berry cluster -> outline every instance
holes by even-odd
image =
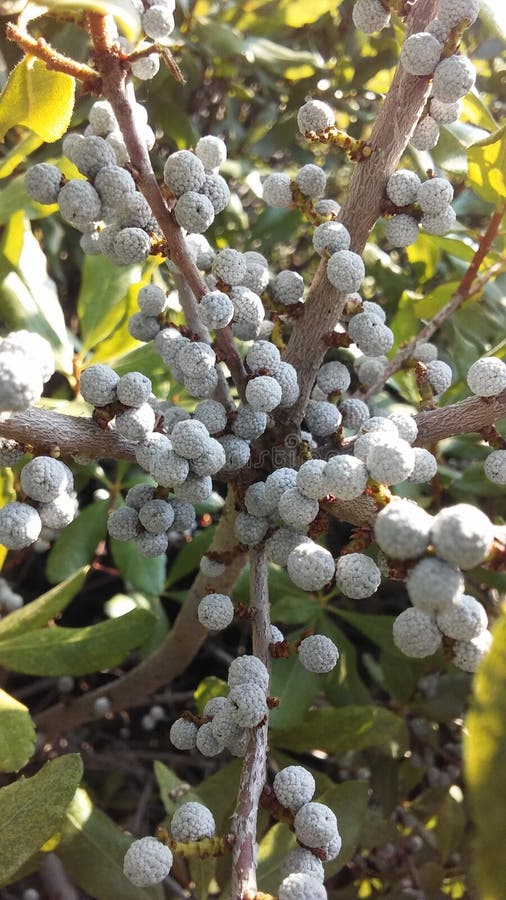
[[[45,384],[55,371],[54,357],[49,343],[38,334],[23,330],[8,333],[0,342],[0,411],[17,411],[25,409],[34,404],[40,399]],[[4,445],[2,441],[0,454]],[[2,465],[13,465],[9,462]]]
[[[67,526],[74,518],[77,512],[77,503],[73,488],[73,476],[71,470],[61,461],[45,456],[39,456],[34,458],[22,468],[20,475],[20,485],[23,501],[10,501],[0,511],[0,542],[9,549],[23,549],[33,544],[43,535],[43,526],[51,537]]]
[[[408,573],[406,585],[412,607],[407,609],[396,618],[393,628],[394,641],[398,648],[409,657],[421,658],[432,655],[441,645],[442,636],[453,641],[453,660],[456,666],[470,672],[474,671],[490,644],[491,636],[487,628],[487,617],[482,605],[473,597],[464,593],[464,581],[461,570],[466,570],[481,564],[491,551],[494,540],[494,527],[485,514],[466,504],[445,508],[433,517],[408,500],[397,500],[387,505],[377,516],[374,529],[376,541],[383,552],[391,559],[414,562]],[[430,549],[436,555],[427,555]]]
[[[393,215],[387,222],[385,233],[390,244],[394,247],[407,247],[416,240],[419,224],[427,233],[438,235],[446,233],[455,224],[456,216],[451,203],[453,196],[453,189],[449,181],[442,177],[434,177],[422,182],[414,172],[403,168],[393,173],[387,181],[386,194],[391,203],[400,208],[400,212]],[[402,212],[403,207],[409,207],[409,212]]]

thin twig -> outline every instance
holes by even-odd
[[[482,237],[470,265],[449,301],[421,330],[406,346],[401,349],[386,367],[380,378],[364,392],[357,391],[356,396],[365,400],[378,393],[391,376],[397,372],[411,356],[416,344],[428,341],[450,316],[456,312],[464,302],[474,296],[479,295],[488,281],[499,273],[505,267],[505,260],[500,261],[488,269],[481,278],[477,277],[480,266],[485,258],[498,231],[506,210],[506,206],[502,206],[493,213],[486,231]]]
[[[39,866],[39,876],[46,896],[51,900],[79,900],[81,895],[70,881],[61,862],[54,853],[47,853]]]
[[[53,48],[42,38],[36,39],[13,23],[8,23],[5,32],[8,39],[14,42],[29,55],[33,56],[44,62],[47,69],[58,71],[72,76],[86,85],[87,90],[95,94],[99,94],[101,89],[101,79],[95,70],[83,63],[78,62],[60,53]]]
[[[243,765],[237,801],[233,821],[233,832],[235,839],[233,847],[232,881],[231,900],[242,900],[247,891],[256,892],[256,835],[257,819],[260,797],[265,781],[268,727],[267,721],[252,731]],[[270,670],[270,656],[269,652],[270,632],[269,600],[267,579],[268,569],[265,549],[256,548],[251,551],[250,560],[250,577],[251,605],[256,611],[252,621],[253,651]]]
[[[192,330],[199,340],[209,342],[207,331],[199,320],[197,302],[209,290],[189,254],[180,228],[166,204],[155,175],[146,146],[138,127],[134,112],[135,98],[131,85],[127,84],[127,75],[124,64],[115,50],[115,45],[107,31],[107,17],[92,12],[89,16],[90,31],[95,49],[95,61],[102,80],[103,95],[111,104],[128,151],[131,164],[135,172],[138,189],[142,192],[148,202],[165,238],[171,261],[178,268],[192,293],[193,299],[188,298],[186,312],[193,324]],[[217,331],[216,342],[227,364],[240,396],[244,397],[246,373],[240,355],[234,342],[230,327]]]

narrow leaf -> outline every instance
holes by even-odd
[[[0,689],[0,770],[8,772],[16,772],[26,764],[33,753],[35,741],[35,727],[28,710],[25,706],[7,693]]]
[[[142,609],[136,609],[119,618],[83,628],[54,627],[17,636],[0,642],[0,662],[13,671],[36,675],[83,675],[119,665],[133,649],[141,645],[150,635],[155,619],[150,613]]]
[[[66,579],[80,567],[91,562],[99,542],[105,538],[108,506],[108,500],[93,502],[83,510],[70,525],[65,528],[57,539],[49,554],[46,567],[46,576],[49,582],[56,584]]]
[[[98,900],[163,900],[164,894],[163,887],[141,888],[134,886],[123,874],[123,858],[133,839],[119,828],[103,813],[95,808],[85,790],[78,789],[72,802],[66,813],[63,828],[63,838],[55,852],[61,860],[69,876],[88,894]]]
[[[123,542],[111,538],[110,544],[112,556],[115,564],[121,573],[125,582],[129,583],[137,590],[151,597],[159,596],[164,589],[167,559],[165,555],[149,558],[142,555],[133,541]]]
[[[0,621],[0,642],[7,636],[11,638],[18,634],[29,632],[44,626],[67,606],[83,585],[89,567],[85,566],[79,570],[63,582],[24,606],[14,611]]]
[[[398,716],[386,709],[376,706],[350,706],[339,709],[324,707],[310,711],[306,716],[303,723],[295,729],[288,731],[277,731],[272,733],[272,740],[275,745],[285,747],[291,750],[306,752],[310,749],[318,749],[330,753],[337,753],[376,747],[397,757],[407,747],[407,734],[405,722]]]

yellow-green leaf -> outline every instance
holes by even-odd
[[[0,641],[6,637],[13,637],[18,634],[26,633],[44,626],[64,609],[82,587],[89,567],[84,566],[63,582],[24,606],[14,611],[0,620]]]
[[[16,699],[0,689],[0,770],[8,772],[16,772],[26,764],[33,753],[35,741],[35,727],[27,708]]]
[[[74,106],[75,79],[67,74],[47,69],[41,61],[27,55],[12,71],[0,99],[0,140],[4,140],[5,134],[10,128],[23,125],[30,129],[46,142],[53,142],[59,139],[68,129]]]
[[[506,868],[504,864],[504,799],[506,791],[506,618],[502,616],[493,630],[493,640],[491,648],[480,667],[475,678],[473,700],[466,720],[465,737],[465,768],[471,806],[475,825],[474,872],[481,900],[502,900],[506,895]]]
[[[285,23],[289,26],[294,28],[298,28],[315,22],[321,17],[328,13],[335,15],[338,7],[340,4],[340,0],[314,0],[310,3],[294,3],[293,0],[283,0],[281,5]]]
[[[135,42],[139,39],[141,31],[141,22],[139,14],[132,0],[36,0],[40,5],[59,12],[74,10],[80,13],[84,10],[98,13],[104,15],[112,15],[129,41]]]
[[[503,125],[499,130],[470,146],[467,152],[469,176],[473,190],[484,200],[497,205],[506,198],[506,125]]]

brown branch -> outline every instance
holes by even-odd
[[[105,696],[110,700],[113,713],[127,709],[152,695],[158,689],[166,686],[186,669],[206,639],[207,631],[198,623],[197,608],[200,600],[207,592],[208,578],[199,573],[188,592],[174,624],[162,645],[149,657],[120,678],[69,703],[59,703],[42,712],[37,718],[37,726],[48,740],[95,719],[94,704],[97,698]],[[235,543],[233,525],[236,513],[233,494],[230,490],[210,550],[220,553],[230,549]],[[220,590],[226,593],[231,590],[244,566],[246,555],[238,550],[220,579]]]
[[[413,446],[420,446],[429,445],[445,438],[460,434],[479,432],[483,429],[502,419],[506,418],[506,390],[496,397],[486,398],[472,397],[460,402],[444,407],[419,413],[415,418],[418,428],[418,436]]]
[[[182,232],[166,204],[156,178],[146,146],[139,131],[134,112],[135,99],[131,85],[127,85],[125,65],[116,52],[113,40],[107,36],[105,23],[109,17],[93,13],[89,15],[90,31],[95,49],[95,62],[102,78],[102,94],[111,104],[126,145],[132,166],[135,171],[137,186],[148,202],[165,238],[171,260],[181,273],[193,295],[193,299],[188,298],[186,312],[193,324],[192,330],[199,340],[209,342],[207,331],[198,318],[197,300],[208,292],[208,288],[188,253]],[[230,371],[240,395],[244,399],[246,373],[229,327],[216,332],[216,342]]]
[[[39,59],[45,63],[47,69],[59,71],[69,75],[85,83],[87,90],[95,94],[99,94],[101,90],[101,79],[95,70],[83,63],[78,62],[60,53],[53,48],[42,38],[36,39],[13,23],[8,23],[5,32],[8,39],[16,43],[26,53]]]
[[[397,372],[411,356],[417,343],[428,341],[450,316],[457,311],[464,302],[474,296],[479,295],[488,281],[504,268],[505,261],[501,261],[488,269],[481,278],[477,278],[479,269],[488,252],[497,233],[506,210],[504,205],[495,211],[467,270],[449,301],[420,331],[406,346],[402,347],[386,367],[380,378],[364,392],[357,391],[355,396],[365,400],[378,393],[391,376]]]
[[[71,416],[40,408],[33,407],[4,417],[0,414],[0,436],[15,440],[20,443],[31,446],[38,453],[54,454],[58,450],[62,456],[78,454],[93,459],[124,459],[135,461],[135,444],[126,440],[113,431],[100,429],[91,418]]]
[[[425,104],[430,84],[430,78],[409,76],[399,64],[389,91],[367,143],[372,149],[371,156],[356,165],[348,194],[338,218],[351,234],[351,249],[360,254],[376,221],[380,216],[386,181],[397,166]],[[326,262],[322,260],[317,270],[301,317],[295,321],[284,359],[294,365],[298,373],[300,389],[299,402],[287,414],[297,421],[301,421],[317,372],[327,350],[325,335],[333,331],[346,301],[346,296],[331,285],[326,276]],[[436,0],[418,0],[409,14],[407,34],[423,31],[435,12]]]
[[[242,769],[237,801],[233,819],[233,833],[235,837],[233,849],[231,900],[242,900],[247,891],[256,892],[256,869],[257,817],[261,793],[265,782],[268,727],[267,721],[251,732],[247,750]],[[251,605],[257,611],[252,620],[253,651],[270,670],[270,656],[269,652],[270,634],[269,599],[267,579],[268,573],[268,565],[264,549],[254,548],[250,555],[250,579]]]

